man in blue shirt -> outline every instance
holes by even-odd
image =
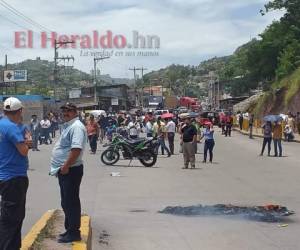
[[[17,98],[11,97],[4,101],[4,112],[5,116],[0,120],[0,187],[1,203],[0,226],[0,250],[18,250],[21,246],[21,231],[23,220],[25,216],[25,209],[26,195],[28,187],[28,176],[27,178],[28,160],[27,156],[29,149],[32,145],[30,135],[22,124],[22,111],[23,107],[21,102]]]
[[[79,194],[81,180],[83,175],[83,164],[82,157],[85,146],[87,142],[87,134],[85,126],[80,121],[77,115],[77,108],[74,104],[68,103],[61,107],[65,123],[60,137],[54,147],[52,154],[50,175],[57,175],[59,181],[61,197],[61,203],[65,216],[65,222],[64,224],[66,232],[59,235],[60,236],[58,240],[59,243],[67,243],[81,240],[80,230],[81,214],[81,206]]]

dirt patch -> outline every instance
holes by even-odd
[[[63,250],[70,250],[72,245],[70,244],[72,243],[66,244],[62,244],[57,242],[59,234],[64,232],[65,231],[64,224],[64,217],[63,212],[59,210],[56,214],[55,217],[51,223],[50,230],[48,230],[47,234],[43,235],[39,241],[38,245],[37,243],[37,248],[34,248],[34,250],[58,250],[56,249]]]
[[[100,234],[99,236],[98,243],[102,245],[109,245],[109,238],[110,236],[104,229]]]
[[[282,112],[285,108],[285,96],[287,92],[287,90],[284,86],[283,88],[279,89],[274,92],[274,101],[276,101],[272,104],[272,108],[270,112],[271,113],[277,114],[282,113]]]
[[[292,99],[289,105],[289,109],[288,110],[295,114],[300,111],[300,92],[299,90],[298,94],[295,95]]]
[[[285,86],[281,88],[267,93],[259,99],[254,110],[254,114],[255,112],[258,117],[264,117],[265,115],[272,114],[281,114],[279,113],[287,114],[289,111],[295,114],[299,112],[300,102],[300,91],[296,92],[298,93],[292,97],[288,104],[285,101],[288,90]]]

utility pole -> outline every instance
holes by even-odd
[[[59,57],[58,54],[58,49],[63,45],[72,44],[76,42],[72,41],[59,41],[55,40],[54,55],[54,72],[53,76],[54,84],[54,98],[56,102],[56,87],[58,79],[58,64],[59,60],[64,60],[62,61],[69,60],[67,61],[71,60],[75,60],[73,56],[69,57]]]
[[[129,68],[130,71],[133,71],[134,75],[134,81],[135,89],[134,93],[135,91],[136,106],[138,105],[136,104],[140,104],[140,102],[137,91],[136,76],[136,71],[141,71],[142,73],[142,83],[143,81],[143,74],[145,70],[149,70],[148,69],[143,67],[139,68],[133,67],[135,68]]]
[[[143,80],[144,75],[144,71],[148,69],[142,67],[141,69],[142,75],[142,87],[143,85],[142,89],[142,93],[141,100],[142,98],[141,102],[143,108],[144,106],[144,78]]]
[[[150,79],[150,83],[149,96],[153,95],[152,94],[152,81],[154,80]]]
[[[97,63],[100,61],[110,58],[111,57],[105,56],[105,57],[103,56],[101,57],[94,57],[94,102],[97,103],[98,103],[97,100],[97,71],[96,73],[97,67]]]
[[[5,70],[9,69],[8,68],[8,58],[6,53],[5,58]],[[7,85],[4,81],[4,71],[3,73],[3,83],[5,86],[5,94],[7,94]]]
[[[218,76],[217,81],[218,86],[216,87],[218,87],[217,92],[218,90],[218,97],[217,108],[220,109],[220,98],[221,100],[220,95],[220,81]]]
[[[145,71],[149,69],[145,68],[142,67],[141,69],[142,75],[142,82],[144,82],[143,78],[144,74],[144,70]]]
[[[8,64],[7,66],[8,61],[7,54],[5,56],[5,70],[7,70]]]

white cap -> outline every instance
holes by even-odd
[[[22,108],[23,108],[23,106],[20,100],[14,97],[10,97],[8,98],[4,101],[3,108],[6,111],[16,111]]]

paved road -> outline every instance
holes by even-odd
[[[99,155],[85,155],[86,162],[81,194],[84,212],[92,216],[93,230],[93,249],[115,250],[197,250],[201,249],[210,250],[270,249],[291,250],[299,249],[300,243],[299,233],[300,229],[300,144],[284,144],[285,157],[281,158],[265,157],[258,157],[262,139],[249,140],[244,136],[234,133],[232,138],[227,138],[217,135],[214,164],[202,164],[202,154],[197,155],[197,170],[182,170],[182,155],[177,155],[171,158],[160,157],[156,168],[145,168],[135,161],[131,167],[127,167],[128,161],[120,162],[125,166],[113,167],[107,167],[100,164]],[[231,203],[238,205],[262,205],[272,203],[285,205],[296,211],[296,215],[292,217],[288,227],[281,228],[275,223],[264,223],[242,220],[217,217],[181,217],[156,213],[168,205],[194,205],[201,204]],[[24,233],[38,219],[45,210],[59,207],[59,192],[56,178],[47,176],[50,148],[43,146],[41,154],[33,152],[31,156],[31,163],[33,170],[29,172],[31,181],[28,197],[27,217],[24,224]],[[123,177],[110,177],[112,171],[120,172]],[[103,230],[111,236],[103,238]]]

